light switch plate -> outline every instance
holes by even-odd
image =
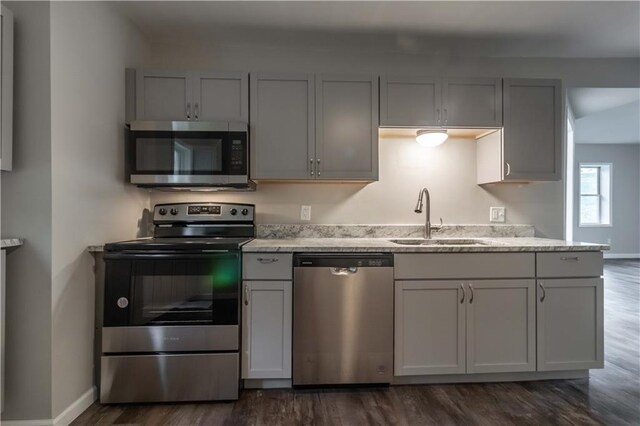
[[[304,221],[310,221],[311,219],[311,206],[307,205],[303,205],[301,206],[300,215],[300,219]]]
[[[503,207],[490,207],[490,222],[503,223],[505,222],[505,208]]]

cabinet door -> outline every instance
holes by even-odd
[[[502,80],[489,78],[448,78],[443,80],[442,93],[443,100],[442,104],[443,110],[442,122],[444,126],[479,127],[502,127]]]
[[[244,73],[198,72],[193,74],[193,116],[194,120],[223,121],[233,121],[248,122],[248,74]]]
[[[394,355],[395,361],[394,372],[395,376],[433,374],[452,374],[465,372],[465,315],[464,292],[461,282],[447,281],[395,281],[395,345]]]
[[[251,74],[251,122],[250,126],[251,138],[251,178],[256,179],[315,179],[315,125],[314,78],[312,74]]]
[[[136,120],[187,120],[193,118],[192,91],[192,74],[184,71],[140,70],[136,70]]]
[[[537,296],[537,335],[538,371],[591,369],[604,367],[603,312],[603,280],[599,278],[581,279],[555,279],[538,281]]]
[[[376,180],[378,176],[378,77],[369,75],[361,76],[327,75],[317,75],[316,80],[316,153],[317,175],[318,179]]]
[[[440,125],[441,113],[440,107],[441,101],[441,88],[440,79],[431,77],[415,77],[381,76],[380,81],[380,126],[406,126],[410,127],[421,126],[435,126]]]
[[[467,312],[467,373],[521,372],[526,371],[535,371],[536,367],[535,354],[536,333],[535,324],[535,280],[483,280],[468,283]]]
[[[243,286],[242,317],[242,379],[262,379],[291,378],[291,344],[292,322],[292,281],[244,281]]]
[[[503,100],[504,114],[504,139],[503,154],[504,168],[503,175],[505,181],[552,181],[561,179],[562,114],[561,84],[559,80],[521,79],[505,79]]]
[[[3,4],[0,8],[0,72],[1,76],[0,87],[0,169],[6,171],[12,171],[13,119],[13,53],[14,48],[13,44],[14,26],[13,13]]]

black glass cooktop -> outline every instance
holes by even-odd
[[[147,238],[118,242],[105,244],[105,251],[111,252],[134,251],[138,251],[142,252],[149,251],[171,251],[198,252],[210,250],[239,250],[241,246],[250,241],[252,238],[183,238],[178,237],[174,238]]]

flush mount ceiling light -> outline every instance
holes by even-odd
[[[417,143],[423,146],[432,148],[440,145],[448,139],[448,135],[446,130],[418,130],[416,134],[416,139]]]

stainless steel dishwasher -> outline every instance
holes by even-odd
[[[362,254],[302,254],[294,256],[293,317],[293,386],[352,384],[390,384],[393,373],[393,256],[389,254],[366,253]]]

